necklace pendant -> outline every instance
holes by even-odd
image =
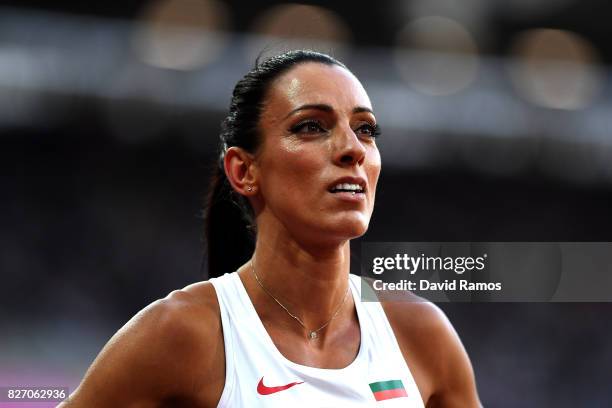
[[[313,331],[311,331],[310,333],[309,331],[308,338],[311,340],[313,340],[317,338],[318,336],[317,332]]]

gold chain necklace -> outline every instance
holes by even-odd
[[[251,259],[250,263],[252,271],[257,282],[264,292],[272,298],[287,314],[293,318],[304,328],[308,331],[307,337],[310,341],[318,338],[318,332],[320,331],[331,323],[331,321],[335,319],[339,313],[342,307],[345,303],[349,293],[350,287],[347,287],[347,290],[342,301],[338,307],[329,320],[325,322],[322,326],[314,330],[308,328],[300,318],[294,314],[289,311],[287,307],[282,304],[263,284],[259,278],[257,274],[254,266],[253,259]]]

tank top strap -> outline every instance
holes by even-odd
[[[360,324],[364,324],[367,329],[363,331],[368,338],[368,342],[376,346],[369,349],[368,360],[372,362],[387,362],[382,364],[373,363],[369,365],[368,380],[371,384],[387,384],[395,378],[400,378],[408,396],[412,399],[414,407],[424,407],[420,392],[408,365],[405,361],[395,334],[380,301],[370,301],[377,298],[375,293],[365,293],[372,290],[370,286],[362,282],[362,277],[355,275],[350,275],[353,285],[359,293],[360,299],[355,302],[357,310],[361,309],[360,318]],[[388,364],[393,358],[397,359],[395,364]],[[370,299],[363,302],[362,299]],[[365,296],[361,296],[362,292]]]
[[[217,407],[228,407],[231,403],[231,395],[235,388],[237,368],[236,367],[236,359],[235,352],[237,349],[234,339],[234,332],[233,328],[235,324],[234,320],[230,313],[232,300],[236,297],[231,284],[231,274],[227,273],[217,278],[210,278],[209,281],[214,287],[219,305],[224,343],[225,361],[225,384]]]

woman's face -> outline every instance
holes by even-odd
[[[275,80],[268,92],[259,124],[262,143],[256,158],[258,172],[257,183],[264,212],[278,221],[295,237],[322,244],[332,241],[340,241],[360,236],[366,232],[373,209],[376,187],[381,165],[380,155],[375,140],[377,133],[376,121],[368,95],[356,77],[341,67],[311,62],[298,65]]]

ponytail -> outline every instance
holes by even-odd
[[[237,195],[232,189],[223,170],[215,166],[205,207],[205,243],[207,251],[207,278],[219,277],[225,273],[234,271],[248,260],[254,249],[254,238],[249,226],[249,222],[246,217],[240,201],[244,201],[244,197],[234,197]]]

